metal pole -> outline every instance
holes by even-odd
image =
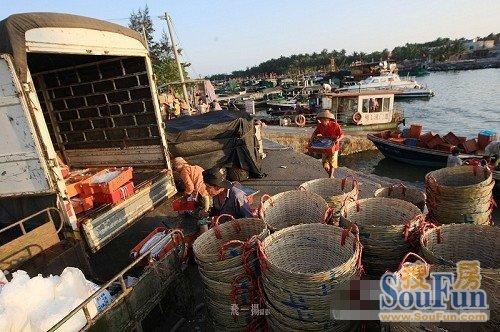
[[[175,42],[171,20],[167,13],[165,13],[165,19],[167,22],[167,24],[171,41],[173,50],[178,68],[184,96],[184,100],[185,100],[188,106],[188,114],[191,115],[191,109],[187,92],[187,90],[184,78],[182,67],[179,61],[179,57],[176,46],[175,47]]]

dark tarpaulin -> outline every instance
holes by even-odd
[[[237,111],[221,110],[195,116],[186,116],[176,119],[167,122],[167,138],[169,151],[175,157],[184,157],[189,163],[199,165],[205,169],[216,167],[228,167],[235,166],[248,171],[253,177],[261,177],[262,160],[258,150],[258,143],[256,138],[253,118],[244,111]]]
[[[24,13],[22,14],[15,14],[8,17],[0,22],[0,54],[3,53],[11,54],[14,59],[14,63],[17,73],[20,77],[22,82],[26,82],[27,68],[27,62],[25,33],[29,30],[38,28],[51,27],[55,28],[59,27],[66,28],[84,28],[94,30],[112,32],[120,34],[136,39],[145,45],[143,38],[138,33],[133,30],[123,26],[100,20],[70,14],[50,13]]]

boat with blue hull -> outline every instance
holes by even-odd
[[[374,143],[377,148],[385,157],[397,160],[406,163],[418,166],[423,166],[439,168],[446,167],[449,153],[435,150],[411,146],[393,142],[382,138],[376,134],[368,134],[367,138]]]

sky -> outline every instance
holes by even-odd
[[[411,1],[367,0],[363,1],[345,0],[266,0],[96,0],[30,0],[0,0],[0,20],[12,14],[27,12],[54,12],[75,14],[109,21],[126,26],[131,13],[148,5],[158,40],[162,30],[168,31],[165,21],[159,18],[167,12],[172,18],[177,46],[183,49],[182,61],[191,63],[188,72],[191,78],[246,69],[270,59],[297,54],[345,49],[349,53],[355,51],[372,52],[386,48],[390,50],[406,43],[419,43],[433,40],[439,37],[460,38],[471,38],[500,32],[500,0],[427,0]]]

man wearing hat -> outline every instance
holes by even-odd
[[[185,159],[181,157],[177,157],[173,159],[173,168],[179,173],[182,184],[184,188],[184,198],[189,199],[196,200],[200,207],[201,211],[208,212],[210,208],[210,203],[211,199],[207,192],[206,188],[203,181],[203,168],[197,165],[189,165]]]
[[[334,149],[333,153],[326,153],[322,154],[323,167],[331,178],[333,178],[334,171],[338,166],[338,158],[339,144],[340,140],[344,135],[342,130],[337,122],[336,123],[335,117],[330,111],[326,110],[327,111],[322,112],[317,115],[318,124],[315,130],[312,135],[310,142],[311,142],[317,137],[331,137],[334,141]]]
[[[229,214],[236,218],[249,218],[253,217],[253,212],[246,195],[243,191],[233,186],[231,182],[227,180],[223,171],[217,167],[209,170],[205,170],[203,173],[203,178],[208,194],[213,198],[213,205],[211,215]]]

